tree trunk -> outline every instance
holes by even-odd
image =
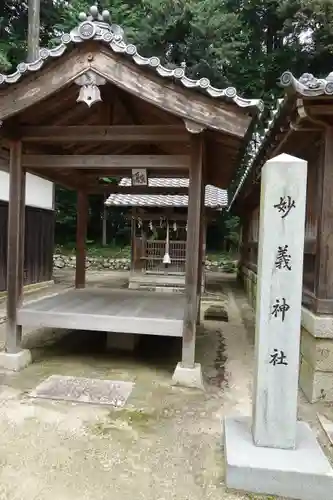
[[[40,26],[40,0],[29,0],[28,3],[28,48],[27,61],[32,62],[38,59],[39,55],[39,48]]]

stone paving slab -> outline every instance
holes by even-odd
[[[58,400],[101,405],[108,405],[116,407],[123,407],[131,393],[133,388],[133,383],[129,382],[96,379],[68,376],[52,375],[38,385],[34,391],[30,392],[30,397],[35,398],[42,398],[54,400]]]

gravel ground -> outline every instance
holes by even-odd
[[[180,356],[181,345],[178,339],[156,337],[142,338],[137,350],[132,354],[105,353],[103,335],[95,333],[42,330],[35,332],[25,332],[24,345],[32,350],[34,363],[19,374],[0,374],[0,500],[80,500],[103,499],[130,500],[136,499],[155,500],[244,500],[260,498],[250,494],[227,491],[224,484],[224,465],[221,420],[225,415],[250,414],[253,353],[253,315],[242,292],[229,281],[215,284],[214,295],[208,295],[203,304],[203,310],[218,299],[226,306],[230,322],[205,322],[199,329],[197,343],[197,359],[202,363],[206,387],[206,392],[172,387],[170,383],[172,372]],[[115,409],[98,406],[32,399],[29,394],[38,384],[52,374],[131,381],[136,384],[124,408]],[[317,410],[331,417],[332,408],[328,404],[309,405],[300,394],[300,417],[308,421],[315,430],[328,455],[333,457],[316,418]],[[4,340],[4,325],[0,326],[0,339]]]

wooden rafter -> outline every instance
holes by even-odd
[[[72,82],[86,71],[91,70],[104,77],[108,81],[139,98],[183,119],[195,121],[209,128],[243,138],[251,121],[251,117],[235,107],[188,91],[170,83],[166,84],[154,75],[147,75],[138,67],[129,64],[108,51],[97,47],[93,49],[84,45],[81,50],[74,50],[67,55],[57,60],[57,64],[50,65],[46,70],[42,70],[32,77],[23,80],[15,88],[11,87],[4,88],[0,93],[0,119],[3,120],[20,112],[50,96]]]
[[[23,166],[26,168],[35,168],[48,169],[57,168],[66,169],[70,168],[81,169],[105,169],[109,168],[124,169],[138,168],[179,169],[185,169],[189,167],[189,157],[185,155],[23,155]]]
[[[185,142],[189,141],[189,134],[184,127],[178,126],[135,125],[120,125],[104,126],[85,125],[81,126],[50,126],[22,127],[20,133],[23,141],[28,143],[40,143],[44,142],[51,143],[68,143],[77,142],[81,143],[91,142],[106,143],[104,142],[146,143],[151,144],[163,142]]]

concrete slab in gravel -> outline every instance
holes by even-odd
[[[52,375],[38,385],[36,389],[30,393],[30,397],[50,399],[102,405],[108,405],[118,407],[124,406],[133,388],[133,383],[125,381],[117,381],[96,379],[70,376]]]
[[[299,500],[327,500],[332,497],[333,487],[333,471],[309,426],[303,422],[297,422],[297,448],[293,450],[274,449],[255,446],[253,442],[251,428],[251,417],[239,417],[237,418],[226,418],[224,422],[226,477],[226,487],[262,494],[279,495]]]

